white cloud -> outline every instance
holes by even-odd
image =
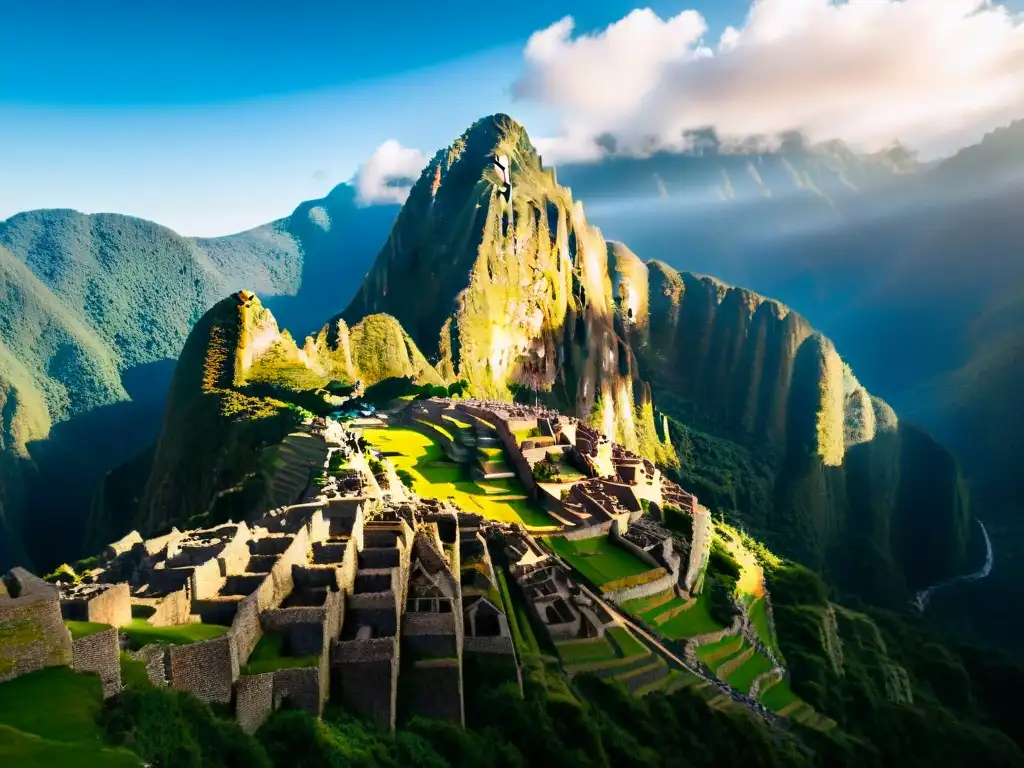
[[[877,149],[897,138],[929,155],[950,151],[1013,119],[1024,117],[1024,19],[987,0],[755,0],[743,26],[727,29],[714,46],[704,42],[706,26],[700,14],[691,10],[664,20],[649,10],[636,10],[600,33],[575,36],[570,16],[531,36],[524,52],[526,71],[512,87],[516,98],[539,102],[555,111],[561,135],[537,143],[557,160],[587,159],[603,152],[594,140],[603,135],[614,135],[618,152],[643,153],[656,148],[682,148],[683,132],[713,126],[722,137],[737,138],[802,130],[812,141],[841,138],[865,149]]]
[[[412,186],[430,159],[418,149],[405,147],[393,139],[389,139],[378,147],[370,157],[361,164],[353,180],[358,192],[357,199],[360,204],[365,205],[392,203],[404,203]]]

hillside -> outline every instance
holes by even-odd
[[[815,332],[807,320],[779,303],[707,277],[677,272],[661,262],[644,263],[618,243],[608,251],[622,317],[630,323],[632,344],[638,352],[641,374],[650,381],[657,405],[677,422],[673,441],[681,453],[682,471],[705,502],[739,516],[788,555],[828,573],[845,587],[883,602],[899,601],[891,587],[904,580],[916,588],[964,568],[969,520],[966,495],[954,460],[943,448],[917,428],[899,421],[890,406],[867,392],[827,338]],[[710,450],[696,432],[716,435],[718,451]],[[754,463],[737,459],[744,453],[758,457]]]
[[[713,201],[782,200],[792,196],[805,196],[827,202],[919,171],[921,167],[906,149],[897,144],[884,151],[873,154],[857,153],[840,140],[813,144],[796,132],[777,142],[760,142],[754,139],[732,144],[723,143],[712,130],[690,133],[687,150],[679,152],[660,152],[641,158],[610,154],[598,162],[569,164],[559,167],[560,179],[591,207],[607,202],[657,198],[705,202]]]
[[[867,393],[828,339],[815,332],[807,320],[776,301],[656,262],[645,264],[621,243],[606,244],[599,231],[588,224],[582,207],[541,163],[521,126],[500,114],[478,122],[425,168],[368,278],[343,316],[350,323],[371,312],[391,312],[439,367],[467,380],[477,396],[509,397],[510,388],[592,419],[618,442],[636,449],[645,435],[644,453],[653,457],[654,413],[646,393],[652,392],[655,406],[676,420],[672,444],[689,448],[692,428],[711,434],[724,445],[742,444],[754,461],[732,466],[729,458],[691,453],[688,481],[703,473],[732,475],[728,482],[701,481],[697,494],[716,507],[739,515],[786,553],[830,574],[846,588],[895,604],[906,597],[906,589],[961,570],[966,556],[969,518],[965,493],[953,458],[928,436],[898,421],[890,406]],[[495,158],[511,157],[511,207]]]
[[[623,445],[637,448],[639,433],[654,434],[653,413],[647,413],[645,430],[637,430],[637,409],[643,397],[636,374],[634,357],[616,324],[603,236],[588,224],[581,205],[555,179],[554,170],[544,168],[524,129],[504,114],[480,119],[449,147],[438,152],[422,172],[363,286],[341,317],[351,324],[372,313],[385,312],[395,317],[428,359],[437,360],[437,368],[466,380],[478,396],[505,398],[511,387],[545,394],[561,407],[580,416],[591,416]],[[498,161],[502,157],[511,179],[510,193]]]
[[[119,537],[136,525],[148,533],[172,526],[244,518],[253,511],[278,504],[278,472],[294,474],[294,469],[276,460],[278,453],[289,454],[304,442],[302,422],[316,415],[327,415],[343,401],[326,392],[330,382],[370,386],[386,378],[410,378],[419,383],[441,384],[441,379],[395,320],[387,315],[372,315],[349,330],[342,321],[320,332],[300,349],[287,330],[280,329],[274,316],[252,292],[241,291],[217,303],[193,328],[177,363],[165,413],[163,428],[152,460],[140,465],[130,463],[110,474],[93,506],[90,537],[96,542]],[[136,508],[124,491],[142,471],[149,473]],[[305,489],[303,478],[289,478],[289,502]]]
[[[6,307],[17,308],[0,320],[0,391],[4,407],[0,438],[0,475],[3,479],[0,519],[7,533],[0,547],[0,566],[37,559],[45,566],[79,555],[85,521],[79,513],[107,472],[129,460],[156,440],[174,363],[192,326],[219,298],[241,288],[251,288],[271,297],[274,308],[303,334],[316,330],[327,313],[324,292],[335,294],[338,281],[356,285],[395,214],[395,207],[358,208],[353,187],[342,183],[325,198],[302,203],[291,216],[245,232],[219,238],[187,238],[155,223],[116,214],[87,215],[68,210],[29,211],[0,222],[0,271]],[[34,523],[45,520],[59,522],[62,536]],[[59,481],[67,491],[58,501],[49,491]]]

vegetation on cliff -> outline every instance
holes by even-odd
[[[639,448],[635,415],[643,403],[636,386],[635,360],[615,315],[606,245],[601,234],[587,223],[581,206],[542,164],[523,127],[503,114],[480,119],[449,147],[435,154],[413,189],[360,292],[341,316],[351,324],[380,311],[394,316],[418,346],[447,375],[465,379],[474,395],[507,399],[511,388],[528,396],[541,397],[582,417],[595,412],[602,428],[629,448]],[[653,412],[646,425],[654,431]]]
[[[677,272],[661,262],[642,263],[624,248],[609,251],[621,314],[630,324],[630,339],[637,352],[640,374],[649,381],[657,406],[672,417],[671,438],[680,459],[679,478],[708,505],[741,519],[782,552],[826,573],[845,589],[891,606],[907,599],[906,588],[926,585],[963,569],[966,560],[969,518],[966,492],[953,457],[919,429],[897,420],[891,408],[866,392],[829,340],[814,331],[806,320],[779,303],[710,278]]]
[[[272,392],[301,392],[327,383],[300,364],[299,353],[291,339],[279,331],[275,320],[254,295],[242,291],[218,303],[200,319],[190,335],[175,370],[162,433],[138,513],[139,527],[150,532],[213,511],[210,504],[232,493],[247,494],[246,482],[254,482],[261,472],[261,451],[278,442],[304,417],[300,407],[263,392],[269,386]],[[260,395],[246,392],[250,376]]]

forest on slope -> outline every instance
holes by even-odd
[[[301,204],[290,217],[224,238],[186,238],[152,222],[114,214],[85,215],[71,210],[27,211],[0,222],[0,291],[6,311],[0,325],[0,481],[0,566],[33,562],[44,568],[80,554],[91,497],[110,470],[136,457],[156,441],[175,362],[191,328],[222,296],[242,288],[256,289],[273,298],[274,307],[295,326],[312,328],[308,306],[323,298],[325,269],[337,274],[342,244],[382,240],[396,211],[392,206],[358,209],[353,187],[341,184],[326,198]],[[367,267],[354,256],[344,266],[352,271],[348,283],[356,284]]]

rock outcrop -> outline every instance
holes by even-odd
[[[362,288],[340,317],[351,324],[380,311],[393,315],[440,371],[467,380],[474,395],[507,399],[511,387],[532,390],[562,408],[593,420],[602,430],[627,447],[638,448],[636,414],[644,399],[624,327],[616,318],[605,240],[597,229],[588,224],[581,204],[556,182],[554,171],[545,167],[523,128],[504,114],[480,119],[448,148],[438,152],[423,171]],[[651,411],[649,429],[655,430]]]
[[[749,445],[775,458],[773,497],[763,515],[754,519],[784,551],[815,567],[831,569],[858,586],[905,580],[915,586],[958,571],[963,565],[969,521],[965,492],[953,456],[918,429],[899,421],[889,405],[867,393],[829,340],[814,331],[808,321],[782,304],[704,276],[677,272],[661,262],[644,263],[620,244],[609,249],[619,314],[630,329],[630,343],[637,352],[641,375],[651,383],[658,407],[681,421]]]

